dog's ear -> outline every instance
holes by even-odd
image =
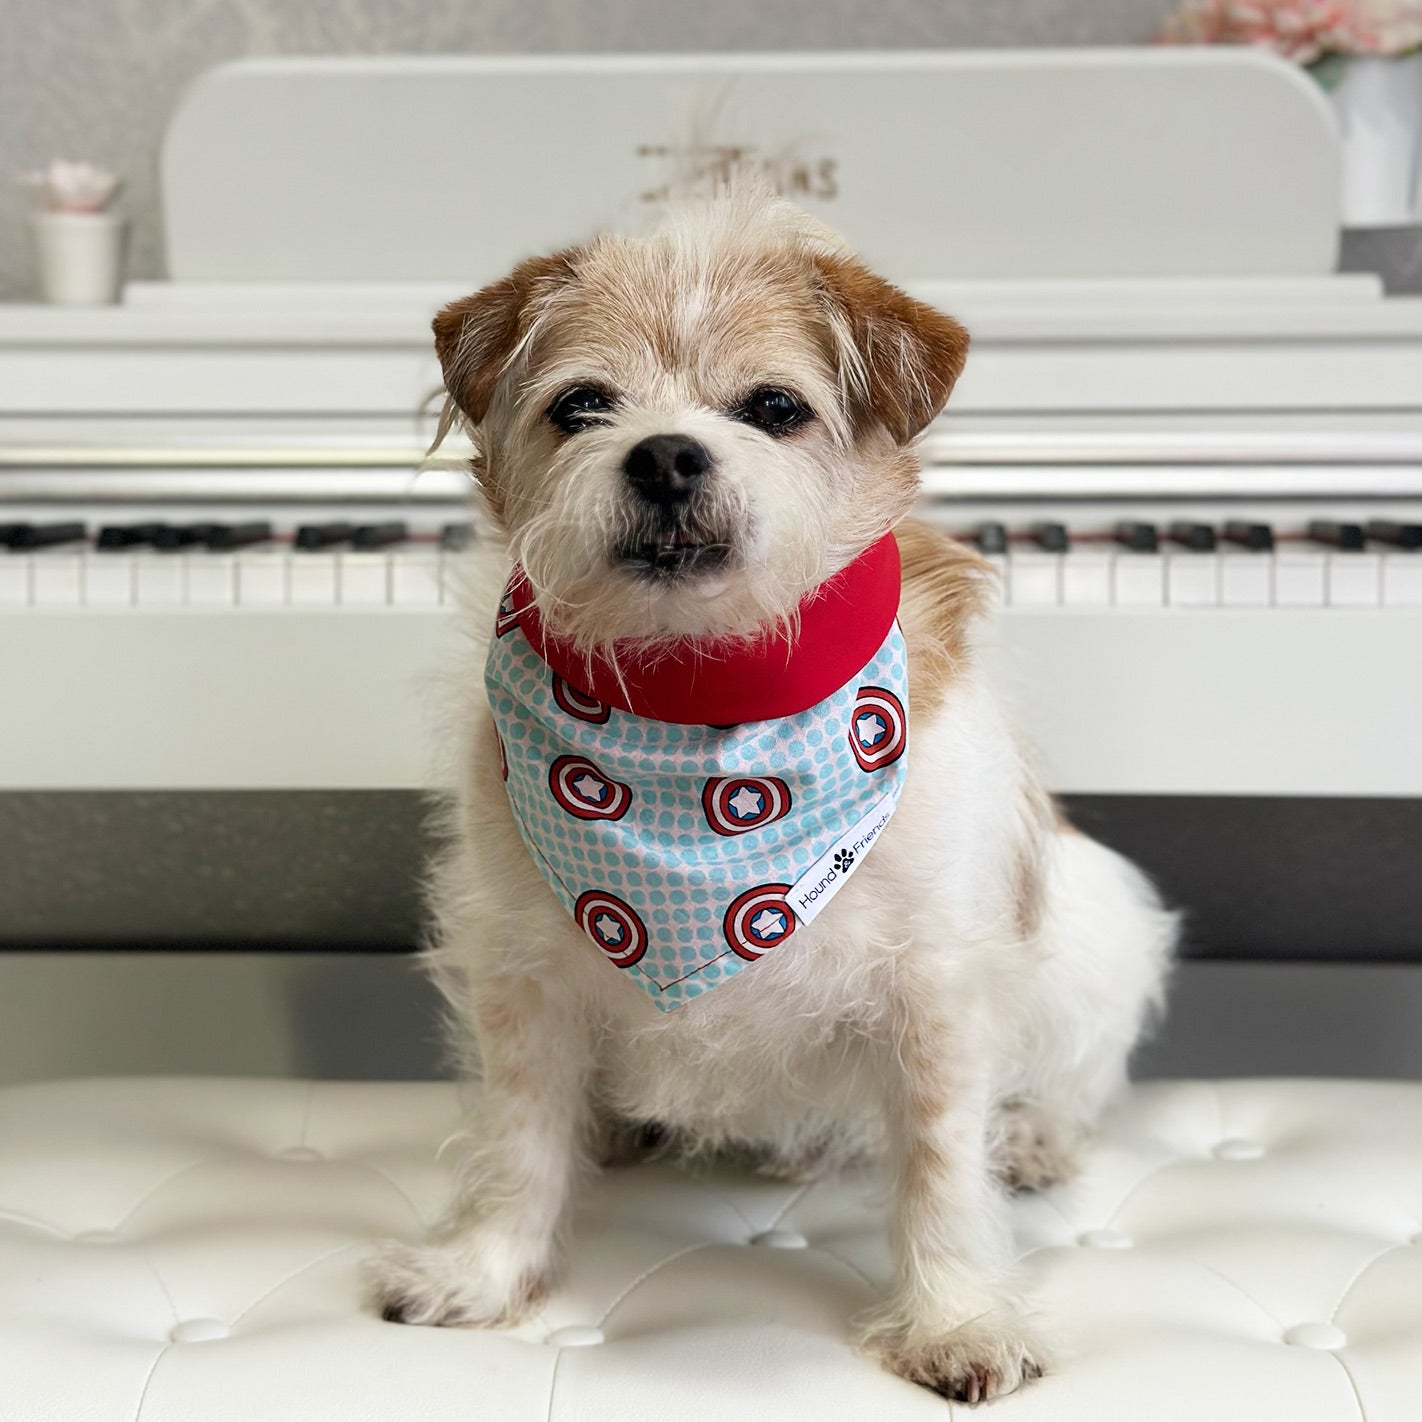
[[[851,258],[824,254],[814,259],[820,297],[827,311],[841,368],[850,397],[850,413],[857,430],[877,424],[903,445],[925,428],[943,408],[966,360],[970,336],[953,318],[911,297]]]
[[[449,394],[473,425],[485,419],[497,382],[527,334],[532,313],[540,303],[573,278],[573,268],[570,251],[525,260],[506,277],[442,308],[433,321],[435,347]]]

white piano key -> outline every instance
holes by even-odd
[[[28,606],[30,598],[29,556],[0,551],[0,607],[13,607]]]
[[[1377,607],[1381,600],[1381,567],[1379,555],[1360,551],[1327,555],[1327,598],[1329,605],[1345,607]]]
[[[1326,604],[1326,568],[1324,555],[1316,552],[1286,550],[1275,553],[1274,596],[1275,605],[1286,607],[1318,607]]]
[[[1159,554],[1123,552],[1114,558],[1113,602],[1117,607],[1158,607],[1163,605],[1165,597],[1164,576],[1164,560]]]
[[[189,606],[209,608],[232,607],[236,601],[236,559],[229,554],[211,553],[193,555],[187,559],[187,602]]]
[[[340,601],[343,606],[376,606],[388,604],[390,593],[389,557],[383,553],[350,552],[340,554]]]
[[[1008,602],[1014,606],[1056,606],[1060,605],[1061,555],[1015,552],[1009,558]]]
[[[1061,568],[1061,604],[1068,607],[1109,606],[1111,602],[1111,556],[1103,552],[1074,550],[1063,557]]]
[[[123,552],[94,552],[86,557],[84,571],[84,604],[91,607],[113,607],[132,606],[134,598],[134,560],[131,554]]]
[[[149,556],[140,556],[135,559],[135,603],[140,607],[181,607],[186,598],[183,557],[172,554],[156,554]]]
[[[441,600],[440,556],[436,551],[428,554],[394,556],[390,561],[390,600],[396,606],[438,606]]]
[[[338,602],[338,563],[335,553],[315,551],[298,551],[291,554],[289,572],[290,603],[294,606],[335,606]]]
[[[983,554],[984,561],[992,567],[996,576],[989,581],[990,605],[996,611],[1007,602],[1009,583],[1009,563],[1007,554]],[[459,555],[446,553],[444,557],[444,566],[442,576],[442,600],[446,603],[454,602],[455,570],[463,562]]]
[[[1242,550],[1224,552],[1219,557],[1219,600],[1222,605],[1230,607],[1266,607],[1272,602],[1273,558],[1268,553]]]
[[[1384,554],[1382,558],[1382,592],[1384,605],[1391,607],[1422,607],[1422,551]]]
[[[31,600],[34,606],[79,606],[82,602],[82,559],[79,555],[41,552],[31,556]]]
[[[237,602],[239,607],[261,607],[284,606],[287,601],[287,578],[289,558],[284,552],[267,551],[237,556]]]
[[[1219,601],[1219,583],[1220,561],[1217,554],[1183,551],[1165,554],[1166,600],[1170,606],[1200,607],[1217,605]]]

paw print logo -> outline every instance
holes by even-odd
[[[836,871],[843,873],[848,871],[855,861],[855,852],[851,849],[846,848],[835,852],[833,859],[833,866]]]

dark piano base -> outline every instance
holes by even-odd
[[[368,951],[406,950],[419,940],[418,872],[427,846],[421,797],[402,791],[284,792],[0,793],[0,947],[302,948],[329,946]],[[1084,830],[1128,854],[1154,875],[1171,902],[1186,909],[1188,957],[1304,961],[1422,962],[1422,800],[1216,797],[1088,796],[1068,798],[1068,811]]]

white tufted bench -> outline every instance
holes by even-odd
[[[883,1280],[882,1184],[860,1175],[795,1186],[719,1169],[696,1177],[659,1164],[608,1172],[584,1194],[568,1276],[537,1319],[511,1333],[414,1329],[383,1323],[360,1307],[356,1266],[376,1238],[412,1234],[437,1210],[447,1183],[435,1153],[457,1118],[452,1086],[165,1079],[44,1084],[0,1091],[0,1419],[9,1422],[696,1422],[888,1421],[945,1416],[948,1404],[883,1372],[851,1347],[849,1322]],[[1422,1085],[1265,1080],[1139,1087],[1115,1115],[1081,1180],[1015,1207],[1025,1272],[1071,1354],[1052,1376],[990,1409],[992,1418],[1058,1422],[1417,1422],[1422,1412]]]

